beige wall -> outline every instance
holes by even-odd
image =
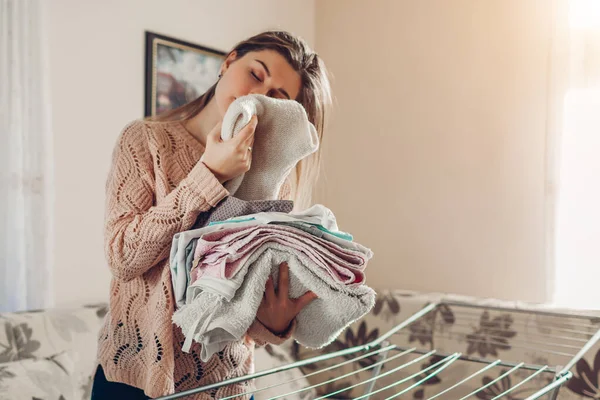
[[[546,299],[546,274],[544,255],[544,170],[547,75],[550,35],[551,6],[546,0],[371,0],[329,0],[316,2],[316,45],[335,77],[333,88],[337,102],[325,149],[325,182],[318,199],[336,211],[341,227],[375,250],[375,257],[368,269],[368,284],[377,288],[399,288],[539,301]]]
[[[102,249],[104,186],[112,148],[122,126],[143,114],[144,30],[150,30],[225,50],[240,39],[264,28],[283,27],[304,36],[322,55],[335,76],[333,87],[337,102],[325,148],[325,181],[317,199],[335,210],[341,226],[374,249],[376,256],[369,268],[368,281],[373,287],[430,290],[528,300],[546,299],[544,256],[544,169],[547,63],[550,40],[550,9],[544,0],[418,0],[322,0],[182,1],[135,0],[102,2],[54,0],[49,10],[51,76],[56,165],[56,206],[55,288],[57,304],[106,300],[109,277]]]
[[[90,301],[106,301],[110,277],[103,253],[103,226],[104,186],[112,149],[119,132],[126,123],[143,116],[144,74],[144,30],[150,30],[226,51],[237,41],[264,29],[281,28],[293,31],[314,44],[314,0],[256,0],[248,1],[172,0],[119,0],[97,1],[53,0],[48,9],[49,41],[56,176],[55,221],[56,225],[54,282],[57,305]]]

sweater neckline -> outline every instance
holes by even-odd
[[[174,125],[181,134],[181,135],[192,147],[197,148],[204,150],[205,146],[190,132],[186,129],[184,125],[184,121],[175,121]]]

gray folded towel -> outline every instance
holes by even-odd
[[[236,99],[229,107],[224,117],[221,136],[223,140],[227,140],[235,136],[250,120],[253,115],[258,115],[258,124],[256,129],[251,169],[243,175],[226,182],[225,187],[233,195],[244,200],[272,200],[277,199],[285,179],[300,160],[317,151],[319,144],[318,136],[315,128],[309,121],[304,107],[299,103],[293,100],[274,99],[263,95],[249,95]]]
[[[263,297],[266,281],[270,274],[276,287],[278,281],[279,265],[286,261],[289,266],[289,298],[298,298],[309,290],[313,291],[318,297],[303,309],[297,317],[297,325],[293,337],[299,344],[313,348],[320,348],[330,343],[349,325],[369,312],[374,305],[376,297],[375,291],[366,285],[354,286],[346,286],[335,280],[323,268],[313,268],[313,262],[303,254],[287,246],[269,241],[257,249],[233,279],[243,281],[230,302],[226,301],[222,296],[204,290],[190,303],[180,308],[173,316],[173,322],[180,327],[186,336],[186,341],[183,348],[185,352],[193,340],[202,344],[201,359],[205,361],[222,349],[231,341],[241,340],[256,317],[256,313]]]
[[[203,233],[200,229],[210,224],[211,222],[222,221],[235,217],[263,212],[277,212],[288,213],[292,211],[294,202],[286,200],[272,200],[246,201],[230,196],[224,199],[214,208],[209,211],[201,213],[198,217],[192,230],[181,232],[174,235],[170,253],[170,267],[173,290],[177,308],[185,305],[185,296],[187,288],[189,284],[191,264],[190,257],[188,257],[193,250],[193,246],[190,245],[194,239],[200,237]]]

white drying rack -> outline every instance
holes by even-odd
[[[354,399],[391,399],[398,398],[421,386],[458,361],[483,364],[482,368],[472,374],[459,378],[448,387],[427,398],[465,400],[510,376],[515,379],[517,371],[521,372],[522,379],[493,398],[498,399],[506,396],[519,386],[538,383],[537,391],[530,395],[526,400],[539,399],[546,395],[548,400],[556,400],[561,386],[573,376],[571,370],[575,365],[600,339],[600,329],[596,330],[597,326],[589,323],[598,318],[591,316],[563,314],[553,312],[503,308],[501,307],[445,301],[428,305],[372,342],[365,344],[291,363],[275,368],[173,394],[158,398],[162,400],[175,399],[266,376],[324,361],[341,358],[340,362],[307,374],[307,378],[345,366],[354,365],[355,370],[292,392],[277,394],[269,399],[280,399],[336,382],[364,371],[371,371],[371,377],[316,398],[331,398],[356,387],[365,386],[364,394]],[[477,314],[468,310],[478,309],[535,315],[561,319],[582,320],[573,330],[570,324],[557,329],[561,334],[556,335],[539,333],[541,339],[517,341],[511,342],[511,347],[532,350],[538,353],[549,353],[555,358],[564,358],[564,365],[541,365],[527,364],[518,360],[504,360],[472,357],[459,352],[449,353],[429,349],[400,347],[390,343],[392,336],[410,333],[406,328],[429,317],[429,324],[433,326],[440,307],[451,306],[455,309],[463,309],[462,317],[477,318]],[[510,368],[495,379],[462,396],[452,395],[452,391],[484,372],[501,367]],[[387,377],[412,365],[428,359],[431,364],[418,372],[398,379],[380,388],[376,388],[376,383],[380,378]],[[383,364],[402,358],[410,358],[405,362],[382,373]],[[376,357],[376,362],[362,369],[357,362],[368,357]],[[249,395],[289,383],[283,380],[280,384],[255,389],[245,394]],[[545,381],[533,379],[542,374],[553,374],[553,378]],[[451,333],[465,338],[471,325],[462,324],[467,331]],[[235,395],[221,399],[233,399],[242,395]],[[471,342],[478,339],[469,338]],[[524,371],[529,375],[523,376]],[[389,395],[390,389],[394,394]]]

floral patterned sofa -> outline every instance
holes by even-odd
[[[31,400],[35,399],[52,400],[89,399],[95,362],[97,333],[107,310],[106,304],[98,304],[69,309],[34,310],[25,312],[0,314],[0,399],[14,400],[23,399]]]
[[[390,342],[404,349],[415,348],[426,350],[436,349],[447,354],[458,352],[471,357],[539,365],[564,366],[600,327],[600,312],[579,312],[572,310],[560,310],[544,305],[483,299],[433,293],[426,294],[398,290],[379,292],[375,307],[367,316],[351,325],[334,343],[320,350],[310,350],[291,342],[284,344],[286,350],[296,361],[371,342],[431,303],[465,303],[478,306],[474,308],[450,305],[444,305],[390,337]],[[596,343],[571,370],[574,375],[559,391],[558,400],[600,399],[600,344]],[[490,400],[511,387],[512,392],[501,398],[511,400],[524,399],[554,380],[554,374],[542,373],[517,388],[517,383],[531,375],[531,371],[520,369],[468,398]],[[396,398],[409,399],[425,399],[437,394],[484,367],[481,363],[460,360],[422,385]],[[420,371],[441,359],[435,355],[427,362],[423,361],[377,380],[373,392],[412,374],[416,377],[399,386],[373,394],[370,399],[384,399],[426,376]],[[366,384],[344,391],[340,390],[373,377],[369,370],[315,388],[318,395],[335,392],[340,393],[328,398],[351,399],[364,395]],[[497,378],[509,369],[497,366],[442,395],[436,399],[459,399]],[[373,364],[379,360],[373,356],[318,375],[308,377],[309,382],[314,385]],[[336,359],[320,362],[301,368],[306,375],[344,360]],[[586,318],[556,317],[541,313],[545,311],[571,314],[583,314]],[[407,360],[383,365],[380,375]],[[544,399],[552,398],[547,394]]]
[[[451,305],[437,308],[437,318],[430,315],[407,327],[391,338],[392,343],[404,348],[436,349],[447,353],[459,351],[468,356],[525,362],[532,364],[564,365],[569,358],[565,355],[577,352],[576,346],[550,354],[542,351],[549,343],[530,344],[541,334],[550,337],[567,336],[571,341],[579,331],[586,331],[579,343],[600,328],[600,311],[585,319],[558,319],[537,315],[524,317],[515,310],[574,312],[570,310],[555,310],[548,306],[437,294],[425,294],[398,290],[379,292],[375,307],[366,317],[353,324],[328,347],[318,350],[306,349],[291,341],[279,347],[267,346],[255,352],[255,369],[260,371],[318,355],[367,343],[383,334],[430,303],[438,303],[444,300],[474,304],[485,307],[468,311]],[[0,399],[54,400],[89,399],[95,362],[96,336],[107,310],[105,303],[75,308],[0,314]],[[258,400],[278,394],[292,392],[357,369],[371,366],[378,360],[374,357],[361,359],[358,365],[346,364],[343,369],[312,376],[305,376],[340,360],[331,360],[257,379],[258,388],[286,381],[287,385],[258,393],[254,396]],[[597,343],[572,370],[574,377],[561,388],[558,400],[600,399],[600,347]],[[480,368],[481,364],[457,362],[434,379],[401,397],[405,399],[425,399],[448,387],[459,379]],[[284,398],[306,400],[350,386],[372,376],[369,370],[340,380],[289,396]],[[498,367],[473,379],[472,383],[437,399],[456,399],[490,381],[507,369]],[[527,398],[535,389],[551,381],[551,374],[541,374],[527,384],[517,388],[503,399],[515,400]],[[491,385],[471,398],[491,399],[525,376],[523,372]],[[416,363],[413,367],[377,380],[373,391],[419,371],[430,364]],[[362,396],[365,386],[359,386],[329,398],[348,399]],[[394,393],[394,388],[374,394],[371,399],[384,399]],[[486,310],[485,306],[504,307],[504,310]],[[388,365],[384,364],[381,375],[387,371]]]
[[[107,304],[97,304],[79,307],[38,310],[15,313],[0,313],[0,400],[90,400],[92,379],[96,364],[97,335],[107,311]],[[255,350],[255,367],[260,370],[272,368],[279,364],[292,362],[291,356],[279,348],[268,346]],[[293,381],[282,389],[290,391],[309,385],[299,370],[285,372],[285,379]],[[282,377],[271,376],[260,379],[261,384],[270,385]],[[306,400],[314,398],[314,392],[308,390],[295,398]],[[262,395],[270,395],[267,390]]]

